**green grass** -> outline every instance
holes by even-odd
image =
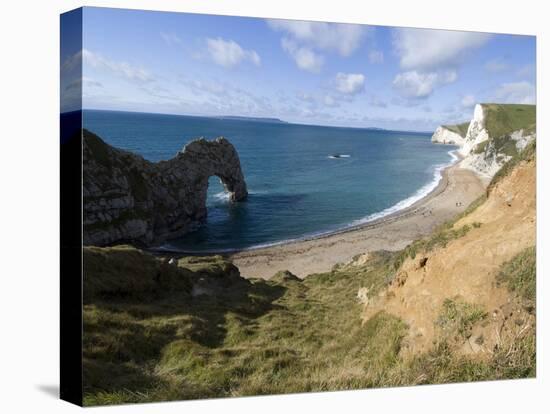
[[[402,365],[399,377],[400,385],[435,384],[508,379],[531,378],[536,376],[536,341],[534,335],[528,335],[515,342],[510,353],[510,348],[502,347],[496,350],[492,358],[486,361],[457,355],[452,345],[446,341],[438,342],[430,351],[416,356]]]
[[[474,147],[472,151],[474,154],[478,154],[485,153],[489,145],[490,141],[491,140],[486,140],[478,144]]]
[[[536,132],[536,106],[532,105],[504,104],[482,104],[485,112],[485,127],[489,133],[490,139],[480,143],[473,149],[473,153],[478,154],[484,153],[489,151],[502,156],[515,157],[519,156],[515,141],[509,136],[516,131],[523,130],[524,135],[531,134]]]
[[[485,125],[490,137],[499,138],[518,130],[523,129],[525,133],[531,133],[535,132],[536,124],[536,105],[507,104],[482,104],[485,114]]]
[[[531,305],[534,306],[536,299],[536,251],[535,247],[530,247],[521,252],[503,265],[497,277],[497,282],[501,284],[505,284],[509,289],[519,295]]]
[[[518,151],[516,145],[516,141],[507,135],[506,135],[491,139],[491,150],[495,152],[495,154],[504,155],[509,157],[513,157],[518,155]]]
[[[301,281],[288,272],[281,272],[271,281],[257,280],[247,281],[230,272],[232,265],[220,258],[184,258],[179,261],[179,267],[165,265],[152,256],[128,247],[103,249],[89,248],[85,258],[85,290],[89,291],[84,309],[85,404],[90,405],[142,401],[348,389],[388,384],[385,372],[399,362],[400,343],[408,328],[399,319],[381,312],[362,327],[360,318],[361,306],[354,296],[360,287],[371,286],[373,293],[385,285],[391,262],[389,253],[381,252],[365,266],[312,275]],[[192,296],[189,284],[196,284],[200,280],[216,294]],[[159,269],[170,273],[160,284],[169,288],[159,290],[155,277]]]
[[[192,273],[184,269],[180,269],[157,260],[152,256],[142,251],[129,246],[118,246],[109,248],[84,247],[83,252],[83,258],[86,268],[84,275],[84,302],[89,303],[100,300],[135,299],[139,300],[148,299],[153,299],[167,292],[177,291],[184,295],[188,295],[191,291],[192,281]]]
[[[438,344],[429,352],[404,361],[399,352],[408,327],[399,319],[382,311],[362,325],[360,318],[362,306],[355,297],[360,287],[369,287],[369,296],[373,297],[390,282],[395,273],[396,253],[377,252],[363,265],[340,265],[330,272],[311,275],[302,280],[287,272],[280,272],[271,280],[246,280],[239,277],[237,269],[220,256],[180,258],[177,266],[167,264],[155,257],[127,246],[109,248],[86,248],[85,262],[84,351],[85,404],[90,405],[334,390],[499,378],[523,375],[531,365],[528,348],[521,348],[513,356],[523,355],[520,362],[513,362],[501,355],[499,365],[493,360],[482,363],[459,358],[446,344]],[[447,330],[465,336],[474,324],[485,316],[482,310],[455,300],[446,302],[438,323]],[[203,287],[202,293],[197,293],[196,286]]]
[[[444,302],[442,310],[436,322],[437,325],[448,335],[455,335],[455,334],[464,339],[468,338],[474,325],[486,318],[487,314],[479,305],[467,303],[460,300],[447,298]]]
[[[449,130],[458,134],[462,137],[466,137],[470,122],[464,122],[464,123],[453,125],[443,125],[443,128]]]

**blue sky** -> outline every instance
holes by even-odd
[[[311,22],[96,8],[85,8],[83,15],[83,47],[75,55],[83,57],[82,80],[83,108],[89,108],[198,115],[230,115],[276,117],[292,122],[314,124],[430,131],[440,124],[469,120],[476,102],[535,103],[535,37],[508,35]],[[68,55],[66,61],[76,57]]]

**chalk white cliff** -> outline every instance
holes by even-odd
[[[463,138],[459,133],[461,125],[453,126],[441,126],[437,129],[432,137],[432,142],[459,145],[458,153],[463,157],[460,166],[474,171],[484,178],[489,180],[504,164],[536,138],[535,124],[536,120],[536,109],[533,105],[495,104],[477,104],[474,109],[474,115]]]

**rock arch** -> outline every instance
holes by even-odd
[[[248,194],[237,151],[227,139],[221,137],[211,141],[201,138],[189,143],[170,160],[152,163],[135,154],[112,147],[91,132],[83,130],[83,141],[84,245],[103,245],[126,242],[132,242],[145,245],[158,244],[165,240],[180,236],[196,228],[207,217],[206,200],[209,176],[219,177],[233,202],[245,200]]]

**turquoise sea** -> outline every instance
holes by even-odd
[[[430,140],[431,134],[354,128],[328,127],[251,120],[91,110],[84,110],[83,115],[85,128],[97,134],[110,144],[139,154],[152,162],[171,158],[188,142],[198,137],[214,138],[223,135],[231,141],[238,151],[249,191],[248,201],[233,204],[229,202],[217,177],[210,177],[208,195],[208,220],[200,229],[179,239],[170,241],[166,247],[196,252],[219,251],[256,247],[328,233],[367,222],[407,207],[434,189],[441,176],[441,170],[453,161],[452,147],[432,144]]]

